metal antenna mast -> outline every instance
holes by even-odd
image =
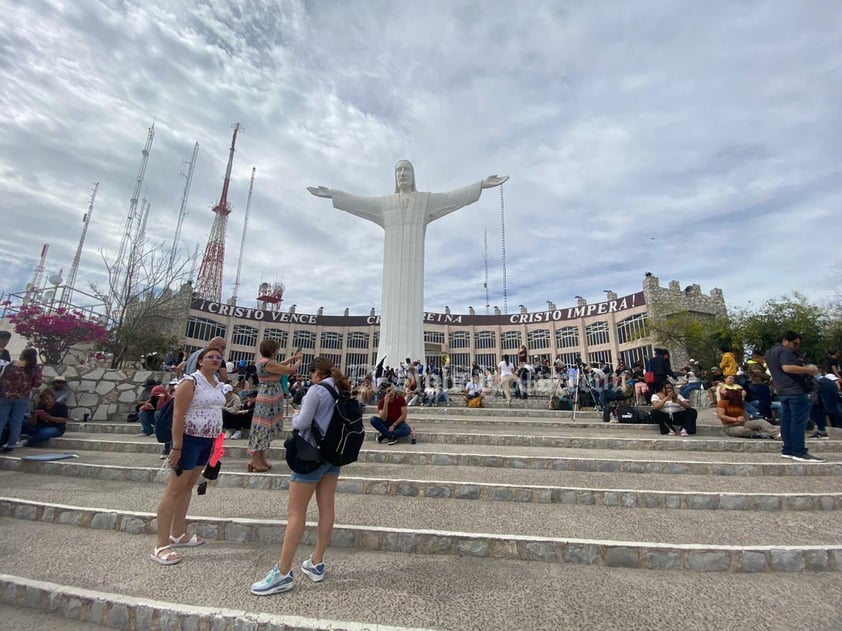
[[[235,123],[223,187],[220,199],[212,211],[216,214],[199,271],[196,290],[198,297],[207,300],[220,302],[221,298],[226,229],[228,216],[231,212],[231,208],[227,198],[237,135],[240,130],[240,123]]]
[[[500,188],[500,206],[501,228],[502,269],[503,289],[504,314],[508,314],[507,289],[507,278],[506,255],[505,222],[503,185],[501,183]]]
[[[144,197],[141,206],[141,211],[138,222],[130,259],[130,282],[127,291],[127,299],[134,295],[138,281],[140,262],[143,256],[143,249],[145,242],[145,231],[151,205]]]
[[[173,268],[182,229],[183,221],[187,214],[187,204],[199,148],[199,143],[195,142],[194,148],[191,160],[187,163],[188,169],[186,176],[186,181],[180,207],[176,230],[173,237],[173,241],[170,255],[169,264],[170,269]],[[185,175],[182,171],[181,175]]]
[[[486,315],[489,315],[490,310],[490,306],[488,284],[488,258],[487,235],[487,228],[484,232],[484,248],[483,252],[484,272],[484,281],[483,285],[485,290],[486,304]]]
[[[243,256],[246,238],[249,213],[255,177],[256,168],[253,166],[250,182],[245,213],[243,229],[234,288],[233,295],[231,301],[232,304],[236,305],[240,288],[240,284]]]
[[[75,288],[75,283],[80,262],[83,248],[93,209],[96,196],[98,190],[99,182],[95,182],[90,198],[88,209],[83,218],[83,228],[74,258],[69,272],[67,281],[62,293],[62,297],[60,303],[60,307],[66,307],[71,304],[73,292]]]
[[[130,276],[131,272],[128,267],[126,259],[132,252],[133,227],[137,210],[137,206],[154,137],[155,127],[154,121],[148,132],[146,144],[143,150],[135,187],[131,199],[118,255],[113,265],[110,281],[112,292],[109,313],[118,307],[122,297],[126,297],[131,288]]]
[[[43,245],[40,260],[35,270],[31,281],[27,288],[24,303],[27,304],[33,302],[38,294],[42,282],[45,269],[45,264],[49,247],[49,243]]]

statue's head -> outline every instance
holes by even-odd
[[[395,170],[395,193],[404,192],[413,192],[417,191],[415,181],[414,168],[408,160],[400,160],[396,163]]]

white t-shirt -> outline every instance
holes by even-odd
[[[659,408],[662,411],[668,414],[673,414],[682,411],[684,408],[677,402],[670,401],[665,403],[663,407]],[[652,405],[660,402],[660,398],[658,394],[652,394],[651,399]],[[687,402],[687,399],[677,393],[676,394],[678,401]]]
[[[514,364],[502,361],[497,365],[500,371],[501,377],[513,376]]]

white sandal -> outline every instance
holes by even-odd
[[[154,548],[150,558],[161,565],[173,565],[178,563],[181,561],[181,557],[176,552],[172,550],[170,545],[163,546]],[[162,556],[161,553],[166,551]]]
[[[194,533],[188,540],[184,541],[184,537],[187,537],[186,533],[184,533],[178,537],[169,536],[171,542],[170,547],[174,548],[183,547],[195,547],[203,544],[204,540],[200,538]]]

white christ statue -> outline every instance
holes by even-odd
[[[408,160],[400,160],[395,167],[395,193],[391,195],[368,197],[355,195],[325,187],[308,187],[308,191],[316,196],[332,199],[334,207],[375,223],[385,230],[384,261],[382,284],[380,332],[377,360],[388,358],[394,367],[406,356],[425,362],[423,334],[424,292],[424,248],[426,228],[429,223],[478,200],[482,189],[499,186],[508,180],[508,176],[493,175],[464,187],[443,193],[420,192],[416,190],[414,168]]]

